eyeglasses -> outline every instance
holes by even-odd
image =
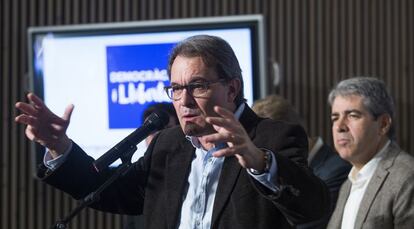
[[[186,89],[187,93],[193,97],[198,98],[202,97],[206,95],[210,87],[210,85],[219,83],[223,83],[227,81],[226,79],[220,79],[215,81],[197,82],[190,83],[187,85],[175,85],[163,87],[166,92],[169,98],[176,101],[181,99],[181,98],[183,94],[183,90]]]

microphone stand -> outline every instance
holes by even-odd
[[[115,173],[96,190],[92,192],[85,197],[81,200],[76,208],[70,212],[70,214],[62,219],[57,221],[50,229],[66,229],[69,222],[72,219],[82,210],[86,207],[100,199],[100,194],[109,186],[127,171],[131,165],[131,160],[132,156],[137,149],[136,145],[133,145],[128,148],[126,154],[125,152],[121,158],[122,164],[115,169]]]

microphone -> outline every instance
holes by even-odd
[[[120,142],[113,147],[99,158],[95,160],[93,164],[97,172],[99,172],[106,168],[115,161],[120,158],[126,153],[130,151],[131,149],[136,150],[136,145],[148,136],[153,133],[164,128],[169,122],[169,117],[167,113],[160,111],[156,111],[151,114],[144,123],[143,125],[130,134]]]

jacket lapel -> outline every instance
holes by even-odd
[[[167,156],[167,162],[166,178],[167,202],[166,206],[167,206],[166,212],[167,222],[168,228],[176,228],[177,225],[181,207],[183,200],[183,193],[186,186],[185,182],[187,182],[188,175],[195,149],[187,139],[183,138],[181,146],[178,151],[171,153]]]
[[[369,183],[363,198],[360,205],[355,223],[355,228],[362,228],[363,223],[366,219],[373,202],[378,193],[387,177],[389,173],[388,169],[391,167],[397,154],[395,152],[399,150],[398,146],[394,145],[396,144],[392,142],[385,153],[384,158],[380,161],[378,166],[374,174]]]
[[[228,202],[241,171],[243,169],[238,162],[237,158],[234,156],[230,157],[227,157],[224,161],[218,185],[214,202],[212,219],[211,223],[211,227],[216,229],[217,225],[218,219],[224,208]],[[245,129],[251,139],[254,138],[255,132],[255,127],[260,119],[256,116],[254,112],[246,105],[244,110],[239,120]]]
[[[337,201],[335,210],[330,220],[328,228],[341,228],[341,225],[345,206],[350,193],[351,187],[351,182],[348,180],[346,180],[341,188],[338,199]]]
[[[216,193],[213,209],[212,222],[211,221],[212,228],[214,228],[219,216],[223,210],[226,204],[227,204],[236,182],[242,168],[239,164],[237,158],[233,156],[234,157],[229,157],[225,159],[222,169],[219,182]]]

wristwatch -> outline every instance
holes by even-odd
[[[252,168],[249,169],[250,172],[254,175],[260,175],[269,172],[272,160],[271,152],[267,150],[265,150],[261,149],[263,150],[265,154],[264,153],[265,166],[263,170],[262,171],[256,170]]]

